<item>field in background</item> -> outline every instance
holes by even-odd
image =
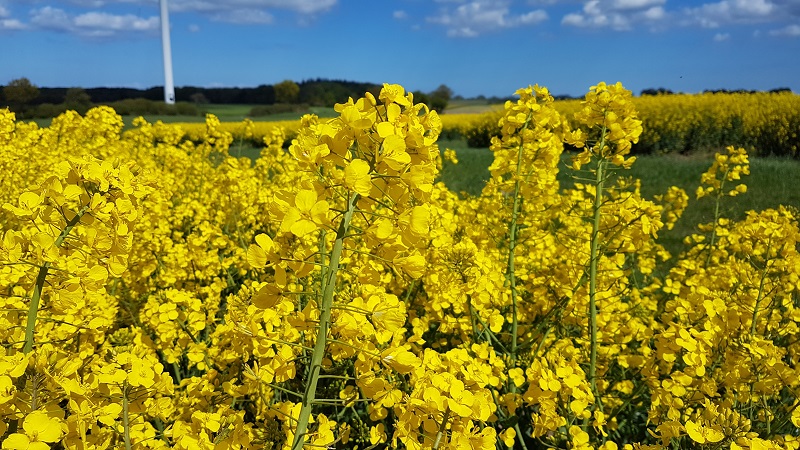
[[[467,100],[451,100],[443,114],[480,114],[492,111],[498,111],[503,109],[503,103],[489,103],[485,100],[474,100],[471,99]]]
[[[685,236],[697,232],[696,225],[713,221],[713,201],[695,201],[695,192],[700,182],[700,177],[713,161],[713,154],[698,154],[690,156],[668,154],[639,156],[629,171],[617,171],[617,176],[629,176],[641,180],[642,195],[649,199],[666,192],[669,187],[677,186],[685,190],[690,198],[689,206],[673,230],[663,230],[658,240],[675,256],[683,249],[682,241]],[[781,205],[800,205],[800,160],[774,157],[757,158],[753,157],[751,161],[751,174],[744,179],[749,191],[733,199],[726,199],[722,206],[722,217],[740,220],[751,210],[759,211]],[[440,150],[455,149],[459,163],[455,165],[445,160],[439,178],[451,191],[474,196],[479,195],[490,175],[488,168],[494,157],[488,148],[470,148],[463,139],[439,140]],[[228,152],[233,156],[257,159],[261,149],[240,141],[234,141]],[[568,166],[571,157],[566,153],[562,159],[562,166],[558,176],[562,188],[569,188],[575,182],[572,171]]]
[[[749,192],[724,205],[723,215],[740,220],[748,210],[761,210],[779,205],[800,205],[800,191],[795,187],[800,185],[800,160],[784,158],[753,158],[751,166],[752,174],[747,181]],[[665,192],[672,184],[682,188],[693,198],[702,173],[712,163],[712,153],[696,152],[689,156],[673,153],[640,157],[631,170],[619,174],[642,179],[642,193],[648,198]],[[440,149],[453,148],[460,162],[457,167],[446,161],[440,177],[450,190],[471,195],[478,195],[489,176],[488,167],[494,157],[486,146],[470,147],[465,139],[451,132],[443,134],[439,141]],[[252,118],[256,123],[256,139],[244,140],[239,137],[242,120],[248,118],[252,105],[210,104],[204,107],[206,112],[216,115],[227,129],[235,135],[230,150],[232,156],[256,159],[260,152],[261,138],[269,128],[281,121],[287,122],[296,121],[304,113],[284,113]],[[473,128],[483,120],[481,114],[500,111],[503,105],[485,100],[452,100],[442,117],[446,125],[463,133],[463,128]],[[662,233],[661,241],[673,253],[680,250],[683,237],[696,231],[695,224],[711,221],[713,213],[711,202],[692,202],[674,230]],[[183,123],[191,140],[204,133],[204,116],[144,116],[150,122]],[[312,107],[308,111],[323,117],[335,117],[334,108]],[[559,175],[563,187],[572,183],[569,170],[562,170]],[[130,127],[134,116],[123,116],[126,127]],[[50,119],[36,120],[42,126],[49,126]],[[291,123],[288,138],[292,138],[293,131]],[[674,101],[678,97],[671,97],[664,100]],[[564,156],[565,167],[569,156]],[[564,106],[572,104],[565,101]]]
[[[686,191],[690,199],[689,206],[673,230],[663,230],[658,240],[674,255],[683,249],[682,241],[685,236],[697,232],[696,225],[713,221],[714,205],[709,199],[695,201],[695,192],[700,182],[700,177],[713,161],[713,155],[701,154],[686,156],[669,154],[639,156],[629,171],[620,170],[616,175],[636,177],[642,181],[642,194],[650,200],[656,195],[665,193],[670,186],[678,186]],[[749,190],[739,197],[725,199],[722,205],[722,216],[738,220],[744,218],[747,211],[758,211],[783,205],[800,205],[800,160],[785,158],[751,158],[751,174],[743,179]],[[445,161],[440,178],[451,190],[477,196],[490,176],[488,169],[494,155],[486,148],[471,148],[462,140],[443,140],[438,143],[442,151],[448,148],[455,150],[459,161],[457,166]],[[569,155],[565,154],[559,176],[562,187],[569,187],[574,182],[573,173],[569,168]]]

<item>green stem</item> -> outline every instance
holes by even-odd
[[[603,195],[605,171],[608,160],[600,156],[596,172],[595,186],[596,190],[593,207],[593,215],[589,269],[589,318],[590,352],[589,375],[590,385],[595,398],[595,402],[592,408],[593,411],[597,409],[600,399],[596,384],[597,362],[597,335],[598,331],[596,298],[597,288],[597,276],[599,257],[601,210],[603,199]],[[605,132],[600,145],[600,154],[604,146]],[[584,428],[588,427],[588,421],[584,421]]]
[[[720,216],[720,206],[721,200],[724,194],[725,181],[730,170],[729,168],[722,177],[720,183],[720,187],[716,193],[715,202],[714,220],[711,233],[706,264],[705,264],[707,268],[710,263],[713,252],[713,248],[716,242],[717,232],[717,228]]]
[[[467,294],[466,297],[469,311],[470,321],[472,332],[472,338],[477,344],[478,336],[478,332],[475,317],[477,313],[474,309],[471,300],[471,295]]]
[[[128,385],[126,380],[123,385],[123,391],[122,389],[123,399],[123,412],[123,437],[126,450],[131,450],[132,448],[130,434],[129,404],[128,399]]]
[[[518,422],[514,426],[517,436],[519,444],[520,443],[523,450],[528,450],[528,449],[524,441],[524,438]]]
[[[36,280],[28,311],[25,335],[25,342],[23,348],[23,353],[28,354],[33,350],[35,326],[42,292],[51,263],[47,261],[39,269]],[[78,224],[82,217],[88,210],[90,206],[86,205],[68,222],[57,239],[55,241],[53,245],[59,248],[73,228]]]
[[[750,333],[751,337],[755,335],[757,327],[757,320],[759,308],[763,297],[763,291],[770,260],[766,260],[760,281],[759,286],[756,302],[755,302],[751,326]],[[767,248],[766,253],[768,259],[771,248],[771,241],[770,241]]]
[[[292,446],[292,450],[301,450],[306,442],[305,437],[315,398],[317,385],[327,342],[327,335],[330,327],[331,313],[337,274],[344,241],[355,209],[358,195],[353,195],[348,202],[348,208],[340,222],[333,248],[329,256],[329,264],[324,271],[325,275],[320,310],[319,326],[310,364],[306,387],[303,397],[302,405]]]
[[[450,411],[448,407],[445,412],[443,416],[442,422],[437,433],[432,449],[436,450],[438,449],[445,431],[447,423],[449,419]]]
[[[518,308],[515,269],[515,254],[516,240],[518,229],[518,219],[521,202],[520,194],[521,186],[520,180],[522,157],[524,146],[524,142],[521,141],[518,147],[514,191],[514,202],[512,208],[512,213],[511,220],[509,224],[509,247],[506,276],[511,295],[512,305],[511,342],[509,355],[513,366],[516,368],[518,329]],[[529,114],[525,123],[519,132],[521,136],[527,128],[532,118],[532,114]],[[516,387],[512,383],[511,392],[516,392]]]

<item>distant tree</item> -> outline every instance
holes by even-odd
[[[195,93],[190,95],[190,101],[196,105],[207,104],[210,102],[203,92],[197,92]]]
[[[275,103],[275,88],[271,85],[265,85],[263,84],[253,89],[253,93],[249,96],[249,100],[254,104],[266,105]]]
[[[290,80],[285,80],[273,86],[274,87],[275,97],[277,103],[295,103],[298,99],[300,92],[300,88],[298,84]]]
[[[11,81],[8,85],[3,88],[3,94],[6,102],[11,110],[23,116],[30,107],[32,101],[36,99],[39,95],[39,89],[26,78],[20,78]]]
[[[91,97],[83,88],[68,88],[65,94],[64,101],[65,109],[74,110],[83,114],[91,107]]]
[[[414,103],[422,103],[428,105],[430,108],[430,100],[429,95],[420,91],[412,91],[413,95]]]
[[[342,103],[346,102],[348,98],[356,99],[364,96],[366,92],[370,92],[377,97],[382,86],[372,83],[356,82],[344,80],[331,80],[316,78],[318,79],[305,80],[299,83],[300,89],[299,102],[314,106],[333,106],[337,103]]]
[[[443,84],[435,90],[429,95],[439,97],[448,101],[451,100],[454,94],[451,88]]]
[[[665,95],[669,95],[674,93],[671,90],[661,87],[656,89],[654,88],[650,88],[642,90],[640,95],[643,96]]]
[[[437,89],[432,92],[428,94],[429,100],[428,106],[435,111],[440,112],[444,110],[453,96],[453,91],[447,85],[441,84]]]

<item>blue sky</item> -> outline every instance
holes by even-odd
[[[407,0],[169,0],[175,86],[254,86],[290,79],[298,81],[315,77],[381,83],[399,83],[411,90],[430,91],[445,83],[461,96],[508,96],[521,87],[536,83],[549,87],[554,94],[581,95],[594,83],[620,81],[637,95],[642,89],[662,87],[678,92],[699,92],[705,89],[770,89],[784,86],[800,93],[800,0]],[[25,76],[38,86],[73,87],[121,86],[143,88],[164,84],[158,0],[0,0],[0,84]]]

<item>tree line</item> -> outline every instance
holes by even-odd
[[[82,112],[94,105],[109,105],[123,107],[156,109],[156,111],[133,111],[132,113],[180,114],[191,113],[191,104],[196,111],[205,104],[286,105],[323,106],[331,108],[334,104],[345,102],[349,97],[358,98],[368,91],[377,96],[382,86],[374,83],[316,78],[299,82],[285,80],[274,85],[260,85],[256,87],[205,87],[187,86],[175,88],[175,96],[178,106],[171,109],[156,104],[164,100],[164,87],[158,86],[142,89],[119,87],[73,88],[35,86],[26,78],[12,80],[0,90],[0,107],[7,107],[22,117],[47,117],[71,109]],[[415,92],[415,101],[424,103],[438,111],[443,111],[453,96],[452,90],[444,84],[431,92]]]

